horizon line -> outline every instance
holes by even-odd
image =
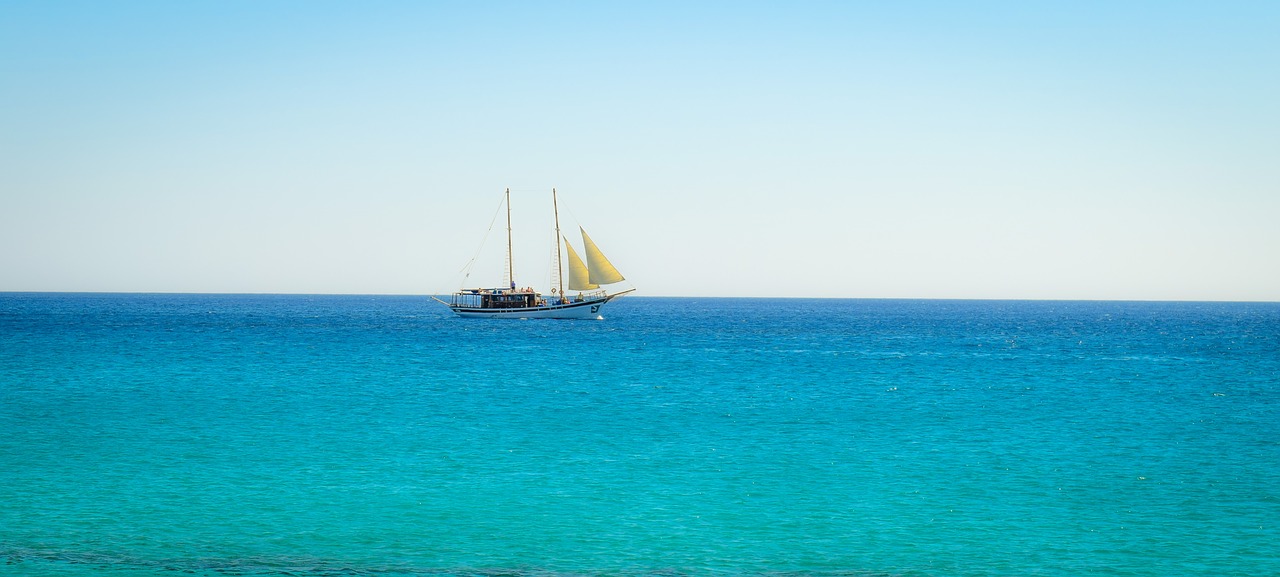
[[[707,295],[641,295],[628,295],[629,298],[680,299],[749,299],[772,300],[871,300],[952,301],[1055,302],[1090,302],[1239,303],[1280,304],[1280,300],[1236,299],[1185,299],[1163,298],[1108,298],[996,297],[940,297],[794,296],[765,295],[761,296]],[[335,293],[226,291],[219,292],[165,291],[44,291],[0,290],[0,295],[25,294],[56,295],[181,295],[204,296],[340,296],[363,297],[418,297],[429,299],[433,296],[446,296],[453,293]]]

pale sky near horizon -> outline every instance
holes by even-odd
[[[0,2],[0,291],[90,291],[432,294],[456,289],[508,186],[516,216],[517,283],[547,288],[551,190],[558,188],[566,231],[581,224],[643,296],[1280,300],[1280,2],[497,2]],[[478,266],[467,285],[501,283],[501,262]]]

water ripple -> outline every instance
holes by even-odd
[[[214,557],[154,559],[122,553],[16,546],[0,546],[0,557],[4,565],[35,567],[44,564],[61,564],[91,566],[100,570],[151,570],[162,572],[240,576],[336,577],[359,576],[410,577],[688,577],[698,575],[713,575],[719,577],[892,577],[903,574],[872,571],[767,571],[755,572],[689,571],[670,569],[619,571],[560,571],[538,568],[477,568],[469,567],[439,568],[417,567],[397,564],[365,565],[339,560],[305,556],[253,556],[241,558],[224,558]]]

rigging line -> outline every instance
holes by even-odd
[[[573,220],[574,224],[580,228],[581,228],[581,225],[575,214],[572,209],[567,207],[566,210],[569,214],[570,219]]]
[[[488,238],[493,229],[505,203],[505,198],[499,204],[495,212],[490,225],[475,252],[473,256],[459,272],[465,273],[462,280],[464,283],[471,273],[471,269],[475,262],[479,257]]]

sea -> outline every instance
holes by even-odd
[[[0,575],[15,576],[743,577],[1280,575],[1280,303],[674,298],[630,296],[611,303],[595,321],[460,319],[425,296],[358,296],[0,293]]]

